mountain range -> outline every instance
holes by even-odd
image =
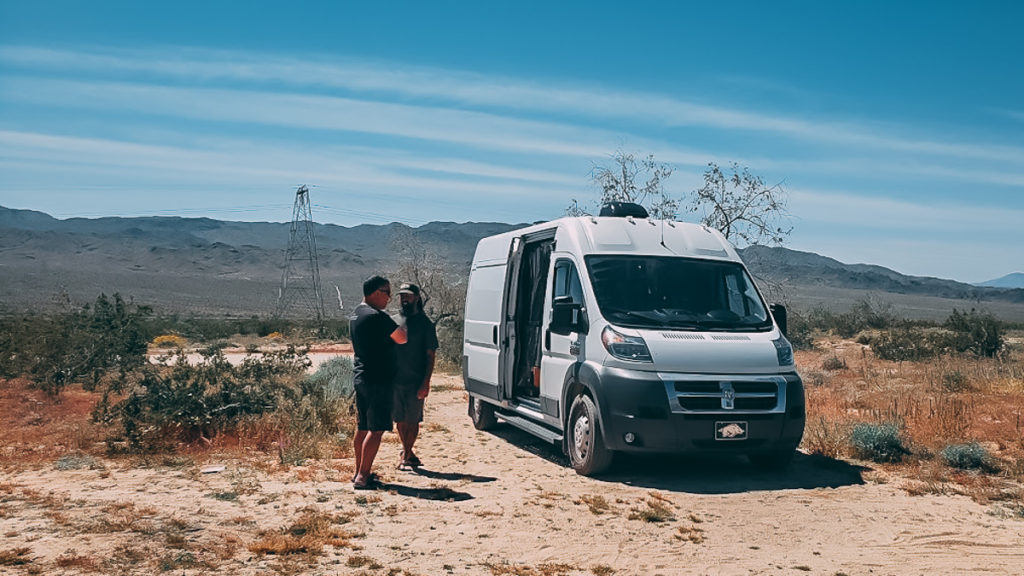
[[[1012,273],[1002,277],[977,284],[978,286],[1013,289],[1018,288],[1024,288],[1024,273],[1018,272]]]
[[[76,302],[89,302],[99,294],[118,292],[163,313],[246,316],[271,314],[276,306],[291,223],[237,222],[198,218],[164,217],[56,219],[44,213],[0,207],[0,307],[11,310],[47,308],[64,292]],[[943,319],[954,309],[983,308],[1011,321],[1024,321],[1024,289],[977,286],[950,280],[905,275],[877,265],[845,264],[825,256],[778,247],[751,246],[740,253],[771,301],[782,300],[797,308],[820,306],[841,310],[866,297],[881,299],[909,317]],[[520,227],[526,224],[432,222],[414,229],[399,223],[346,227],[328,224],[313,225],[320,272],[330,315],[341,315],[333,296],[336,292],[345,304],[360,301],[362,279],[373,273],[388,273],[395,269],[394,252],[401,242],[417,242],[458,274],[467,273],[478,239]]]

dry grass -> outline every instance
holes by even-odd
[[[26,547],[19,547],[14,549],[4,550],[0,550],[0,566],[20,566],[28,564],[32,562],[32,558],[28,555],[32,552],[30,548]]]
[[[703,543],[705,539],[704,534],[704,530],[696,526],[678,526],[677,532],[674,536],[677,540],[690,542],[696,544]]]
[[[340,548],[352,548],[351,539],[360,535],[341,529],[336,525],[348,522],[347,518],[326,513],[313,508],[307,508],[292,524],[276,532],[262,533],[260,539],[249,545],[248,550],[256,554],[288,555],[297,554],[321,554],[325,545]]]
[[[490,570],[493,576],[568,576],[574,572],[580,572],[582,570],[572,565],[560,563],[545,563],[534,566],[519,564],[510,564],[506,562],[504,563],[485,563],[484,566]],[[606,574],[610,574],[614,572],[606,572]]]
[[[56,558],[55,562],[56,566],[66,569],[72,569],[84,572],[97,572],[101,570],[101,565],[100,561],[93,557],[85,555],[80,555],[74,550],[68,550]]]
[[[586,494],[579,497],[575,504],[585,504],[593,514],[600,515],[610,511],[611,510],[611,506],[603,496]]]
[[[827,339],[819,342],[814,350],[797,352],[797,364],[801,372],[819,376],[807,385],[807,425],[802,446],[810,452],[836,458],[851,456],[849,434],[853,425],[864,422],[898,422],[913,455],[895,469],[910,479],[906,486],[914,493],[940,492],[967,494],[980,501],[990,500],[989,490],[978,487],[977,475],[954,474],[944,463],[932,462],[941,450],[951,444],[977,442],[986,448],[996,460],[999,473],[988,475],[994,482],[996,475],[1010,486],[1024,483],[1024,372],[1024,351],[1018,349],[994,359],[959,356],[947,356],[924,362],[890,362],[875,358],[869,348],[849,341]],[[815,370],[823,366],[836,369],[824,374]]]
[[[641,505],[633,507],[628,518],[631,520],[641,520],[645,522],[656,523],[672,521],[676,518],[671,501],[656,492],[648,494],[647,498]]]

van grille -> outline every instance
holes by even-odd
[[[777,411],[785,408],[780,400],[780,391],[785,384],[772,380],[682,380],[673,382],[673,388],[679,411],[688,412],[718,412],[747,411],[754,412]]]
[[[744,335],[732,335],[714,334],[710,336],[713,340],[720,341],[749,341],[751,337]]]

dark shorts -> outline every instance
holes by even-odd
[[[391,431],[393,426],[391,417],[392,405],[392,386],[356,385],[357,430],[364,431]]]
[[[418,423],[423,421],[423,413],[424,401],[417,397],[418,387],[395,386],[394,391],[392,413],[392,418],[395,422],[408,423]]]

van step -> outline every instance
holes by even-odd
[[[537,423],[524,417],[505,412],[501,412],[497,415],[508,423],[527,432],[543,439],[553,444],[560,446],[563,440],[563,436],[558,432]]]

